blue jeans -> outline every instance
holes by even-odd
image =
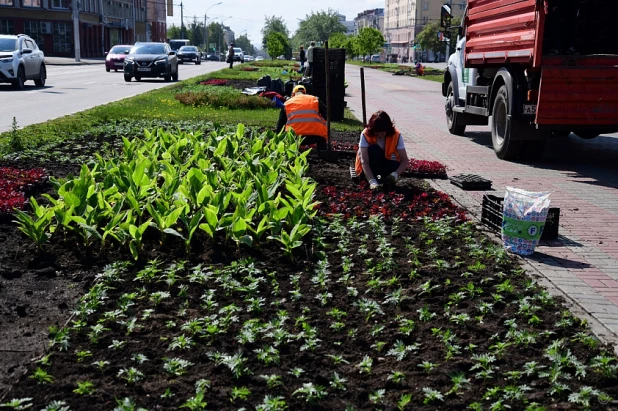
[[[374,175],[375,179],[379,176],[383,179],[391,173],[396,171],[400,165],[400,161],[390,160],[385,158],[385,153],[383,149],[377,144],[373,144],[368,147],[369,163],[369,167]]]

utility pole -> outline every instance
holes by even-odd
[[[133,44],[137,43],[136,42],[136,4],[135,0],[133,0],[133,16],[132,14],[133,20]]]
[[[103,4],[103,0],[99,1],[101,16],[101,38],[102,56],[106,55],[105,54],[105,46],[104,42],[105,36],[105,26],[106,18],[104,12]]]
[[[219,2],[212,5],[206,9],[204,19],[204,30],[205,48],[207,51],[211,51],[209,49],[208,36],[207,17],[207,14],[206,14],[209,9],[215,6],[222,4],[222,2]]]
[[[79,9],[80,3],[76,0],[72,1],[73,15],[73,22],[74,40],[75,62],[81,62],[80,40],[80,36],[79,13]]]
[[[181,39],[184,39],[184,24],[183,9],[183,5],[182,0],[180,4],[181,12]]]

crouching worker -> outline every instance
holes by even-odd
[[[355,166],[357,176],[364,176],[369,182],[370,189],[375,190],[379,188],[381,184],[390,185],[396,185],[400,175],[407,169],[408,158],[401,133],[397,130],[388,114],[380,110],[372,115],[366,128],[361,135]]]
[[[316,96],[307,95],[305,87],[301,85],[294,86],[291,98],[287,100],[281,109],[276,131],[278,133],[285,127],[286,131],[292,128],[298,136],[303,136],[302,145],[308,145],[316,144],[319,151],[327,148],[327,126],[324,117],[326,117],[326,107]]]

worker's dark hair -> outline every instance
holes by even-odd
[[[368,123],[367,128],[368,132],[373,135],[379,132],[386,132],[387,136],[393,134],[395,130],[394,124],[390,117],[385,111],[379,110],[372,115]]]

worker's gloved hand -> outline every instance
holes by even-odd
[[[370,180],[369,181],[369,186],[370,190],[376,190],[380,187],[376,179],[372,179]]]
[[[397,182],[399,177],[397,172],[392,172],[392,173],[385,177],[385,184],[390,185],[395,185]]]

